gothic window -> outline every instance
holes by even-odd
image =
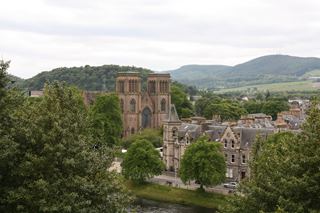
[[[122,98],[120,101],[120,106],[121,112],[124,112],[124,102]]]
[[[131,93],[139,91],[138,90],[137,84],[138,86],[137,80],[129,80],[129,92]]]
[[[135,99],[132,99],[130,102],[130,112],[136,112],[136,103]]]
[[[134,134],[135,132],[135,130],[132,126],[131,130],[131,134]]]
[[[235,154],[231,155],[231,162],[234,163],[235,161],[235,155],[233,155]]]
[[[166,101],[167,100],[163,99],[161,101],[161,112],[165,112],[166,110]]]
[[[124,84],[125,86],[124,81],[118,81],[118,86],[119,84],[118,89],[118,90],[120,93],[124,93]]]
[[[231,140],[231,147],[234,148],[235,147],[235,143],[234,140]]]
[[[149,81],[148,88],[149,93],[154,94],[156,92],[156,88],[155,81]]]

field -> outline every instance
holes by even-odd
[[[218,91],[215,92],[218,93],[223,93],[239,91],[250,91],[254,92],[255,91],[259,91],[261,92],[269,90],[271,92],[276,92],[295,91],[313,91],[319,89],[320,89],[319,84],[313,83],[312,81],[306,80],[308,81],[287,82],[281,83],[263,84],[257,85],[253,85],[241,87],[225,89],[222,89]]]
[[[180,204],[189,205],[200,206],[215,209],[223,208],[227,203],[225,195],[213,193],[202,192],[183,189],[166,186],[154,184],[149,183],[141,185],[136,185],[130,182],[126,182],[128,187],[132,193],[138,197],[153,200]]]

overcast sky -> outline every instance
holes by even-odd
[[[156,0],[9,0],[0,0],[0,56],[5,60],[11,60],[11,66],[8,72],[27,79],[42,71],[47,71],[57,67],[69,66],[114,64],[144,67],[157,71],[174,69],[187,64],[217,64],[234,65],[259,56],[270,54],[287,54],[301,56],[311,56],[320,57],[320,0],[314,0]]]

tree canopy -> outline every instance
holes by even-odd
[[[14,124],[0,138],[0,212],[123,212],[130,201],[123,184],[118,175],[112,172],[108,172],[107,168],[111,165],[112,157],[111,150],[106,146],[102,146],[97,149],[93,147],[96,142],[93,138],[87,120],[87,112],[78,90],[61,83],[56,82],[45,86],[44,97],[37,102],[26,100],[21,107],[17,106],[11,116]],[[5,132],[1,125],[1,133]]]
[[[128,150],[123,160],[122,164],[122,172],[125,177],[137,183],[142,183],[147,179],[152,177],[155,175],[160,175],[164,169],[164,165],[160,158],[160,154],[150,142],[144,139],[138,140],[133,143]]]
[[[90,108],[90,123],[91,129],[95,138],[97,138],[97,141],[101,141],[103,144],[107,144],[109,146],[113,146],[119,144],[122,131],[122,123],[120,105],[119,99],[117,95],[113,94],[104,95],[98,96],[94,104]]]
[[[201,137],[195,142],[188,146],[182,158],[180,167],[179,172],[181,179],[184,183],[194,180],[200,183],[200,188],[203,188],[203,186],[210,186],[219,184],[223,182],[225,178],[226,170],[226,165],[224,157],[222,154],[219,143],[212,142],[208,142],[207,137]]]
[[[187,97],[187,93],[183,90],[185,90],[185,88],[183,85],[176,82],[174,82],[171,86],[171,98],[172,104],[174,104],[178,113],[179,117],[186,118],[191,117],[193,114],[193,107],[191,103],[188,99]]]
[[[135,141],[144,139],[152,143],[153,146],[157,148],[162,146],[163,142],[162,135],[162,131],[159,129],[143,129],[141,132],[134,134],[122,139],[122,147],[126,149],[128,149]]]

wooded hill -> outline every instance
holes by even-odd
[[[86,65],[86,66],[66,68],[66,67],[59,68],[48,71],[42,72],[35,76],[31,78],[18,83],[18,85],[29,90],[38,90],[42,89],[46,81],[51,82],[55,80],[64,81],[71,85],[74,85],[81,89],[85,90],[96,91],[100,90],[105,91],[114,91],[116,74],[119,72],[137,72],[141,73],[142,78],[146,79],[147,74],[152,72],[151,70],[147,69],[130,66],[107,65],[97,66],[92,66]]]
[[[260,84],[283,82],[287,82],[301,80],[306,73],[315,70],[320,69],[320,58],[308,57],[310,58],[296,57],[285,55],[270,55],[264,56],[249,61],[235,66],[213,65],[185,65],[178,69],[169,71],[173,79],[179,82],[204,88],[226,88]]]

